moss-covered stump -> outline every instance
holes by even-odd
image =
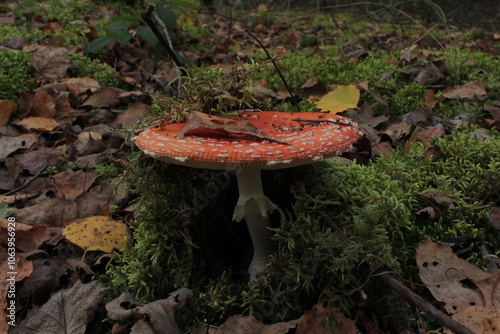
[[[402,279],[419,282],[415,258],[416,248],[423,239],[429,237],[436,241],[459,242],[466,250],[460,254],[476,265],[482,266],[484,262],[477,248],[485,246],[494,257],[500,255],[500,232],[491,226],[488,219],[492,207],[500,205],[500,133],[491,131],[486,134],[469,126],[453,130],[452,134],[433,143],[432,154],[419,142],[388,157],[383,157],[366,166],[328,161],[304,168],[264,173],[265,193],[282,208],[273,218],[276,226],[274,240],[279,247],[270,264],[267,275],[250,285],[245,274],[252,253],[250,240],[244,224],[238,224],[230,220],[237,196],[234,176],[224,172],[199,170],[166,165],[137,154],[132,164],[129,180],[131,186],[138,194],[134,232],[135,246],[125,251],[110,273],[112,284],[118,291],[129,290],[144,302],[164,298],[170,292],[184,286],[195,290],[195,296],[180,316],[181,327],[193,328],[207,318],[214,324],[238,313],[253,314],[267,322],[281,321],[298,317],[319,301],[340,308],[354,319],[360,310],[385,330],[400,330],[412,327],[417,316],[412,308],[385,287],[374,275],[380,271],[390,271]],[[444,207],[437,207],[432,216],[426,208],[435,205],[429,202],[427,195],[431,192],[449,200]],[[431,298],[423,288],[417,292]]]

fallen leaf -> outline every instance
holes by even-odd
[[[20,154],[15,155],[14,157],[16,161],[20,166],[23,170],[26,169],[33,175],[39,172],[43,167],[46,163],[49,166],[56,166],[64,160],[64,154],[58,150],[54,148],[50,148],[43,146],[39,148],[39,149]]]
[[[256,333],[263,334],[285,334],[290,332],[293,328],[297,326],[298,320],[293,320],[286,322],[272,324],[266,325],[252,316],[235,315],[227,319],[226,322],[219,327],[215,329],[210,328],[210,333],[217,334],[252,334]],[[207,332],[206,325],[202,325],[196,332],[202,333]]]
[[[95,108],[110,108],[116,106],[120,102],[119,97],[124,91],[120,89],[112,87],[104,87],[106,88],[101,88],[94,92],[82,105],[82,107]]]
[[[51,177],[53,183],[56,189],[56,196],[61,197],[65,199],[69,199],[73,200],[89,189],[92,185],[99,175],[95,173],[88,173],[84,171],[80,170],[76,171],[70,170],[66,170],[66,171],[56,174]]]
[[[53,131],[61,125],[57,121],[52,118],[42,117],[28,117],[18,121],[13,122],[14,125],[20,126],[29,131],[48,132]]]
[[[18,105],[17,103],[9,100],[0,100],[0,127],[6,126],[11,115],[13,111],[17,109]]]
[[[449,87],[441,91],[442,95],[450,99],[461,99],[476,100],[476,96],[483,96],[487,93],[485,89],[483,84],[479,81],[473,81],[466,84],[459,86]]]
[[[115,221],[106,216],[94,216],[75,221],[67,225],[63,230],[63,234],[67,240],[79,246],[85,251],[101,251],[109,253],[116,249],[116,250],[120,251],[127,247],[131,239],[127,226],[121,222]]]
[[[37,140],[37,134],[32,133],[30,134],[25,134],[17,136],[12,137],[6,136],[0,137],[0,160],[2,160],[12,153],[13,153],[22,148],[27,149],[31,147]]]
[[[45,200],[37,204],[14,211],[13,216],[15,216],[17,221],[34,226],[39,225],[51,227],[61,227],[78,218],[78,213],[74,201],[64,199],[56,197],[51,199]]]
[[[51,46],[42,46],[33,52],[31,56],[31,63],[35,69],[39,79],[56,81],[65,77],[70,64],[69,54],[67,48]]]
[[[490,225],[494,228],[498,230],[500,230],[500,208],[494,207],[491,212],[490,217]]]
[[[328,334],[339,333],[360,334],[360,331],[356,328],[355,321],[347,318],[342,314],[338,308],[330,309],[324,308],[322,305],[318,304],[311,310],[307,312],[300,318],[296,333],[297,334]]]
[[[193,293],[190,289],[182,288],[175,292],[168,298],[152,302],[144,305],[137,302],[130,293],[122,293],[122,295],[106,304],[106,309],[108,317],[113,320],[123,322],[135,322],[132,328],[134,330],[141,330],[137,332],[131,331],[131,333],[176,334],[180,333],[179,329],[175,321],[175,316],[176,312],[183,308],[189,298],[191,298]],[[148,318],[148,323],[144,320]]]
[[[478,334],[498,334],[500,327],[500,309],[496,308],[492,306],[488,307],[480,306],[471,306],[453,316],[453,319],[459,322],[470,329],[473,333]],[[445,328],[444,333],[447,334],[453,334],[453,332]]]
[[[301,89],[314,87],[315,86],[318,84],[318,81],[316,76],[314,76],[306,81],[301,87]]]
[[[200,112],[192,111],[185,126],[177,135],[178,138],[183,138],[187,132],[194,132],[201,129],[210,129],[229,134],[246,135],[276,142],[285,143],[277,139],[263,135],[250,121],[246,120],[233,119],[210,115]]]
[[[437,66],[433,63],[429,63],[425,64],[416,78],[416,82],[423,86],[427,86],[432,85],[437,83],[445,78],[445,76]]]
[[[29,317],[18,326],[10,331],[14,334],[29,334],[37,332],[57,333],[86,334],[87,323],[94,317],[94,313],[98,306],[101,302],[107,290],[101,282],[95,280],[85,284],[78,280],[71,288],[63,290],[53,294],[49,301],[43,305],[33,316]]]
[[[486,307],[498,305],[498,300],[500,300],[500,291],[497,287],[500,277],[500,272],[488,273],[462,259],[458,258],[453,252],[450,246],[445,244],[436,244],[431,239],[427,239],[420,244],[417,250],[417,262],[420,277],[424,283],[436,299],[444,302],[444,308],[451,314],[456,314],[464,310],[472,305]]]
[[[321,110],[327,112],[335,114],[346,110],[350,108],[356,108],[360,98],[360,92],[358,88],[354,85],[349,85],[345,86],[337,86],[337,88],[331,92],[327,93],[321,100],[316,103],[316,107]]]
[[[65,80],[61,81],[67,85],[69,90],[76,96],[77,96],[87,91],[94,92],[100,88],[100,85],[97,80],[94,79],[89,77],[82,77],[78,78],[73,78],[63,79]]]
[[[15,245],[16,249],[27,252],[37,249],[41,244],[51,238],[51,231],[45,227],[41,226],[33,226],[17,222],[15,227],[16,231],[16,241]],[[0,235],[0,244],[4,246],[8,246],[8,234],[8,230],[9,224],[6,218],[0,218],[0,231],[3,231]]]
[[[115,121],[111,124],[116,128],[128,128],[138,121],[152,115],[151,107],[146,104],[138,102],[130,106],[125,110],[123,114],[119,115]]]
[[[17,255],[15,257],[15,261],[8,262],[7,255],[0,264],[0,316],[2,320],[0,323],[0,333],[8,333],[9,327],[10,327],[7,321],[13,321],[16,325],[16,305],[9,303],[17,301],[7,295],[12,283],[21,281],[30,275],[33,270],[33,263],[21,256]]]
[[[99,153],[103,151],[108,147],[103,143],[101,135],[95,132],[84,131],[77,135],[77,139],[73,143],[73,149],[77,152],[79,156],[83,156],[91,154]]]
[[[32,109],[30,113],[31,116],[35,116],[42,117],[51,118],[55,116],[56,112],[55,106],[56,106],[55,102],[53,98],[46,90],[42,88],[43,89],[38,89],[33,97],[32,105]]]

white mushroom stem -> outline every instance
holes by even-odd
[[[275,249],[275,245],[270,239],[273,233],[269,230],[270,224],[269,213],[273,212],[277,207],[273,204],[269,198],[264,195],[261,178],[261,173],[259,169],[241,169],[236,171],[237,180],[239,192],[239,198],[234,212],[233,219],[238,222],[244,218],[251,236],[254,248],[254,252],[252,261],[248,269],[250,276],[250,281],[255,281],[257,274],[263,271],[268,263],[268,256],[273,253]]]

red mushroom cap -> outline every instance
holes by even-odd
[[[171,124],[162,128],[155,128],[142,132],[135,140],[136,145],[146,153],[151,155],[157,159],[165,162],[192,167],[222,170],[236,170],[241,168],[278,169],[313,163],[348,150],[359,139],[361,132],[355,124],[347,118],[332,114],[318,113],[294,113],[270,111],[247,111],[232,117],[236,120],[247,120],[264,136],[270,138],[269,140],[242,134],[231,134],[207,128],[200,128],[188,131],[182,139],[175,136],[185,127],[186,123]]]

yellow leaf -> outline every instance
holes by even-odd
[[[126,226],[121,222],[115,221],[106,216],[95,216],[77,220],[67,225],[63,230],[63,234],[67,240],[77,245],[86,251],[94,251],[98,250],[110,253],[115,249],[122,250],[129,245],[130,238],[130,234]]]
[[[346,110],[350,108],[356,108],[360,98],[360,91],[356,86],[352,85],[348,85],[346,86],[339,86],[333,91],[328,93],[321,98],[321,100],[316,103],[316,107],[321,110],[327,112],[334,114],[339,113]]]

